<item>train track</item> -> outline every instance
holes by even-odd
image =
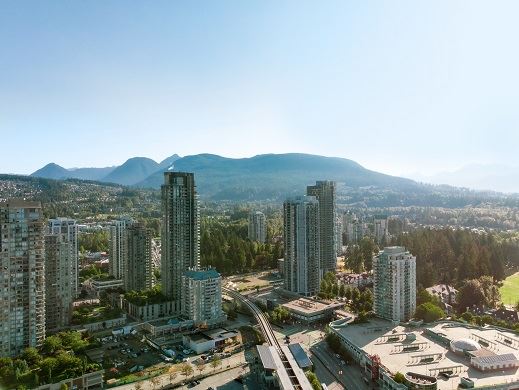
[[[252,302],[246,297],[233,290],[227,288],[223,288],[225,293],[245,304],[251,311],[260,326],[268,344],[274,347],[283,365],[281,366],[277,373],[279,377],[288,378],[289,381],[280,380],[280,385],[281,389],[286,390],[292,389],[299,390],[313,389],[305,375],[296,375],[295,371],[300,369],[293,366],[294,359],[289,359],[275,335],[271,325],[262,311]]]

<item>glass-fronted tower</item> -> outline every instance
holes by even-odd
[[[315,197],[309,196],[299,196],[297,197],[288,199],[284,203],[284,288],[289,291],[295,292],[305,296],[312,296],[318,293],[320,285],[320,245],[319,222],[319,203]]]
[[[332,181],[317,181],[315,185],[307,187],[307,195],[315,197],[319,203],[319,216],[320,238],[320,258],[321,278],[327,271],[335,272],[337,264],[337,234],[336,211],[336,184]]]
[[[200,255],[199,251],[200,231],[198,199],[193,173],[167,171],[163,174],[165,181],[161,188],[162,194],[162,210],[163,214],[161,254],[161,274],[162,292],[175,302],[175,312],[180,314],[181,308],[182,286],[182,274],[191,269],[198,269]]]

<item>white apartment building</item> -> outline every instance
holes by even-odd
[[[374,308],[375,314],[382,318],[396,322],[405,322],[412,318],[416,309],[416,257],[403,247],[394,246],[386,248],[373,258]]]
[[[195,327],[202,324],[209,325],[213,325],[225,321],[226,317],[222,309],[222,299],[221,276],[215,269],[211,268],[206,270],[189,270],[185,272],[182,277],[182,315],[186,318],[194,321]]]

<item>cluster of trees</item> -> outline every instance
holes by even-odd
[[[459,285],[468,279],[476,279],[485,275],[490,275],[496,280],[502,280],[505,276],[505,265],[510,259],[510,243],[500,239],[495,234],[482,234],[464,230],[441,229],[441,230],[422,229],[401,235],[392,243],[404,246],[417,257],[417,284],[427,287],[440,283]],[[514,244],[515,250],[519,249],[519,245]]]
[[[468,308],[485,306],[488,307],[495,307],[498,302],[500,302],[501,298],[500,292],[498,287],[490,276],[483,276],[476,279],[468,279],[463,282],[459,290],[457,298],[458,304],[459,312],[464,312]]]
[[[81,253],[88,252],[107,252],[109,248],[109,232],[105,230],[97,230],[90,232],[83,232],[79,234],[78,241],[78,245]]]
[[[306,373],[306,377],[307,377],[313,389],[314,390],[322,390],[322,387],[320,382],[315,373],[311,371],[307,371]]]
[[[356,287],[347,286],[343,284],[338,284],[335,274],[331,272],[327,272],[324,276],[321,282],[320,287],[319,297],[325,299],[345,298],[346,299],[351,310],[357,313],[367,313],[372,310],[373,302],[373,292],[369,289],[365,289],[361,291]]]
[[[210,266],[214,267],[223,274],[242,273],[257,270],[262,270],[277,267],[277,259],[283,258],[283,247],[281,241],[274,244],[253,242],[247,239],[247,221],[231,222],[214,221],[207,219],[202,223],[202,230],[200,248],[202,266]]]
[[[440,306],[440,302],[438,298],[428,293],[425,289],[420,289],[417,294],[417,307],[415,313],[415,318],[423,320],[425,322],[433,322],[442,318],[446,315],[443,310]]]
[[[345,259],[345,266],[355,273],[360,273],[364,271],[371,271],[372,267],[372,260],[374,254],[378,253],[379,249],[372,237],[363,237],[357,245],[349,245],[347,249]]]
[[[40,350],[33,348],[28,348],[15,358],[4,357],[0,358],[0,387],[11,388],[32,388],[45,384],[58,382],[64,379],[76,377],[101,369],[98,364],[89,362],[87,358],[80,353],[91,345],[88,340],[82,338],[80,332],[62,332],[56,335],[47,337]]]
[[[275,309],[268,313],[267,312],[268,317],[271,322],[279,324],[286,323],[290,318],[290,314],[288,310],[284,307],[280,305],[275,308]]]
[[[94,264],[86,267],[82,269],[79,273],[80,281],[83,281],[93,277],[101,277],[104,275],[109,275],[104,270]]]
[[[147,290],[133,290],[129,291],[124,294],[125,299],[134,304],[138,306],[143,306],[147,304],[155,304],[167,301],[167,297],[162,293],[162,289],[160,284],[158,284],[153,287]]]
[[[511,321],[506,321],[499,319],[497,319],[489,315],[483,315],[479,316],[467,311],[459,315],[459,318],[454,315],[452,317],[453,320],[458,320],[460,319],[466,322],[480,326],[488,325],[492,325],[513,330],[519,333],[519,323]]]

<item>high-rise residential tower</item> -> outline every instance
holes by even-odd
[[[408,251],[403,247],[392,246],[394,247],[387,247],[373,258],[374,302],[374,311],[377,316],[397,322],[402,322],[407,321],[413,316],[416,309],[416,258]]]
[[[248,238],[253,241],[257,241],[261,243],[265,243],[266,239],[266,220],[265,216],[262,212],[258,211],[254,211],[249,214],[248,227]]]
[[[0,202],[0,356],[14,356],[20,354],[23,349],[41,345],[45,337],[45,291],[44,258],[44,240],[45,226],[42,212],[41,203],[14,199]]]
[[[210,325],[223,322],[226,318],[222,309],[221,275],[213,268],[206,270],[190,270],[183,273],[182,280],[182,315],[187,318],[192,319],[196,325],[203,324]]]
[[[126,229],[127,249],[126,264],[125,266],[126,272],[123,276],[123,286],[126,291],[135,290],[144,290],[152,288],[152,278],[153,274],[151,254],[152,240],[152,231],[144,226],[142,223],[134,223]]]
[[[78,226],[75,220],[67,218],[57,218],[48,220],[48,234],[58,234],[62,237],[62,241],[67,243],[69,252],[68,259],[70,278],[69,285],[72,290],[71,292],[73,299],[79,295],[78,287],[79,267],[78,234]]]
[[[320,260],[321,276],[330,271],[335,273],[337,262],[337,243],[336,204],[336,184],[332,181],[317,181],[315,185],[307,187],[307,195],[316,197],[319,203],[319,216],[320,238]]]
[[[311,296],[318,293],[320,286],[320,249],[319,214],[319,203],[315,197],[311,196],[299,196],[297,197],[288,199],[284,203],[284,288],[289,291],[295,292],[305,296]]]
[[[199,245],[200,237],[198,197],[196,190],[193,173],[166,171],[164,175],[165,181],[161,188],[162,194],[162,207],[163,215],[161,253],[161,274],[162,292],[175,302],[175,312],[180,314],[182,294],[182,274],[191,269],[199,269]]]
[[[112,222],[110,226],[109,264],[109,273],[117,279],[122,279],[126,273],[127,253],[127,228],[131,226],[133,222],[129,217],[124,217],[119,220]]]
[[[69,325],[71,317],[72,303],[74,299],[76,289],[74,275],[71,271],[72,257],[73,255],[70,249],[70,245],[62,233],[50,233],[45,235],[45,295],[46,333],[55,332]]]
[[[388,217],[384,215],[374,215],[374,236],[377,243],[383,245],[387,242],[389,237],[388,224]]]

